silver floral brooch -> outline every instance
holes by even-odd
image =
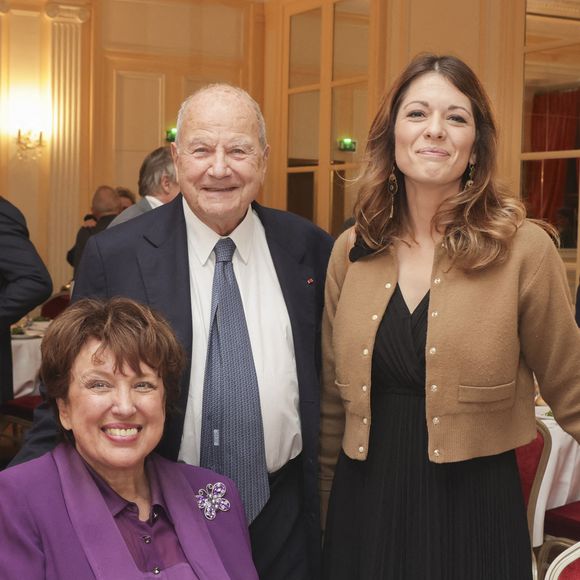
[[[217,512],[221,511],[225,512],[230,510],[231,505],[228,499],[225,499],[226,487],[224,483],[220,482],[217,482],[213,484],[207,484],[205,488],[199,489],[198,494],[195,495],[198,508],[202,510],[206,519],[211,520],[215,519]]]

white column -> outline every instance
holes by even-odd
[[[79,226],[79,217],[81,146],[81,52],[82,24],[90,18],[90,12],[87,7],[59,2],[49,2],[45,8],[46,15],[51,19],[52,133],[50,139],[50,182],[48,226],[49,247],[48,260],[56,290],[71,278],[71,270],[65,260],[66,251],[72,246]]]

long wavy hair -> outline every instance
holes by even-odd
[[[390,92],[384,96],[370,130],[365,155],[365,163],[359,179],[358,199],[355,205],[356,232],[372,250],[381,250],[404,236],[414,238],[410,223],[403,175],[395,165],[395,122],[402,102],[412,82],[428,73],[438,73],[469,98],[473,110],[476,132],[474,150],[476,162],[473,172],[469,177],[469,166],[465,169],[459,194],[444,201],[433,218],[433,227],[443,233],[448,253],[454,263],[466,270],[481,270],[491,264],[505,259],[511,239],[526,217],[524,204],[496,182],[497,131],[488,96],[475,74],[467,64],[453,56],[439,56],[432,54],[419,54],[412,61],[395,82]],[[392,196],[387,187],[388,179],[393,167],[398,181],[398,192]],[[466,187],[468,178],[473,179],[473,185]]]

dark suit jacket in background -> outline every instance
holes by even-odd
[[[80,228],[77,234],[75,244],[67,253],[67,261],[73,265],[74,271],[74,276],[76,279],[77,272],[87,241],[93,236],[106,229],[117,216],[115,215],[106,215],[97,220],[95,227],[88,227],[84,226]]]
[[[4,198],[0,197],[0,402],[13,398],[12,361],[10,326],[48,298],[52,291],[52,283],[48,272],[32,243],[30,241],[25,219],[21,212]]]
[[[182,206],[182,198],[181,194],[171,202],[117,227],[112,228],[88,240],[75,284],[73,298],[125,296],[146,304],[163,314],[169,322],[187,353],[192,350],[192,322],[186,224]],[[298,380],[300,413],[303,442],[302,462],[304,501],[303,511],[307,523],[310,560],[318,566],[320,545],[320,524],[317,480],[320,401],[320,331],[326,270],[333,238],[310,222],[293,214],[252,204],[265,228],[267,242],[286,304],[292,328]],[[40,407],[35,414],[35,424],[28,434],[27,444],[14,461],[19,462],[39,455],[53,446],[56,429],[53,416],[47,408]],[[180,446],[189,388],[190,366],[183,373],[179,406],[181,413],[168,417],[163,438],[158,449],[161,454],[171,459],[177,459]],[[318,577],[314,571],[312,578]]]

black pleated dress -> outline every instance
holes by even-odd
[[[371,400],[372,418],[368,459],[363,462],[349,459],[342,451],[338,461],[330,501],[324,548],[324,578],[330,580],[528,580],[532,577],[530,548],[525,511],[514,452],[448,464],[434,464],[428,460],[425,403],[425,352],[427,325],[428,294],[411,315],[397,286],[378,331],[373,355]]]

